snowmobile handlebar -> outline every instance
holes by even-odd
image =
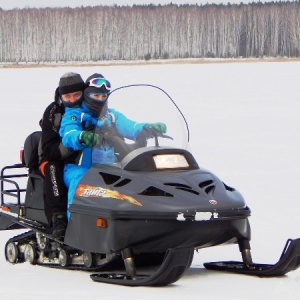
[[[155,146],[159,148],[159,142],[158,138],[164,138],[174,140],[171,136],[164,134],[152,129],[150,134],[149,130],[143,130],[139,135],[136,141],[132,143],[126,143],[126,141],[122,138],[115,135],[109,134],[105,134],[103,135],[103,139],[112,146],[114,147],[115,152],[117,155],[119,161],[121,161],[126,155],[135,150],[139,148],[147,147],[147,142],[148,140],[153,138],[155,141]]]

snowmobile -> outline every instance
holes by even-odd
[[[116,162],[109,165],[101,165],[94,161],[92,167],[80,181],[73,202],[69,207],[70,215],[64,241],[53,239],[44,211],[43,179],[38,170],[38,147],[40,132],[31,133],[25,141],[20,163],[3,167],[1,173],[1,197],[0,230],[26,229],[26,231],[9,239],[5,246],[5,256],[7,261],[13,264],[27,262],[36,265],[89,271],[91,279],[98,282],[132,286],[162,286],[174,283],[186,273],[192,263],[194,251],[203,248],[229,244],[237,244],[242,256],[241,262],[231,261],[209,262],[203,265],[208,269],[260,276],[280,276],[298,268],[300,264],[300,239],[288,240],[279,260],[275,265],[253,263],[250,246],[251,232],[249,221],[251,211],[240,192],[234,188],[226,184],[210,171],[200,167],[189,149],[189,129],[185,117],[168,93],[156,86],[146,84],[125,86],[115,89],[109,97],[109,106],[114,107],[131,119],[140,122],[149,122],[164,121],[167,126],[167,135],[153,132],[141,141],[132,141],[120,137],[112,138],[108,141],[115,149]],[[92,150],[97,158],[97,145]]]

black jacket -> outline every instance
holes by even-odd
[[[58,160],[62,160],[71,155],[73,151],[63,146],[61,142],[61,138],[59,134],[59,130],[62,117],[65,111],[65,108],[60,99],[58,91],[58,87],[55,92],[54,102],[51,103],[46,109],[43,115],[43,117],[40,123],[42,130],[41,144],[40,151],[40,162]]]

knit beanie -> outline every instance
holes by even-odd
[[[59,81],[59,91],[60,95],[71,93],[78,91],[82,91],[85,87],[84,81],[78,73],[69,72],[62,75],[62,76]]]

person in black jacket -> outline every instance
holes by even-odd
[[[46,109],[40,123],[42,130],[40,156],[40,171],[44,178],[44,199],[45,213],[49,224],[52,228],[52,234],[54,238],[61,240],[64,236],[67,224],[66,212],[67,210],[67,189],[64,183],[63,178],[64,163],[65,159],[75,154],[73,151],[63,146],[61,142],[61,138],[59,134],[59,130],[62,117],[65,111],[65,106],[72,107],[80,106],[83,98],[83,90],[85,86],[84,82],[79,74],[70,72],[65,74],[60,78],[58,87],[55,92],[54,101]]]

